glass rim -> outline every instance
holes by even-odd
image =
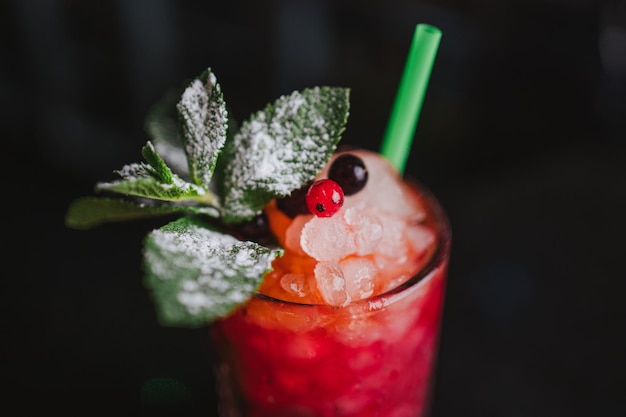
[[[333,306],[321,303],[303,303],[285,300],[266,295],[259,292],[253,293],[253,298],[269,303],[294,307],[321,307],[339,310],[365,304],[375,303],[391,297],[417,285],[443,265],[449,257],[451,246],[451,231],[450,222],[446,212],[439,201],[431,191],[422,183],[412,178],[405,178],[406,182],[419,191],[419,195],[427,201],[428,210],[432,215],[437,226],[437,245],[428,262],[414,275],[391,289],[364,299],[352,302],[345,306]]]

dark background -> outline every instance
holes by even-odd
[[[3,198],[0,374],[4,383],[2,408],[9,404],[86,415],[105,410],[120,415],[156,415],[171,408],[183,416],[197,409],[213,416],[213,387],[207,331],[160,328],[141,280],[141,239],[162,220],[107,225],[85,233],[64,228],[64,213],[71,199],[92,193],[95,182],[112,178],[112,171],[140,159],[140,149],[147,139],[142,124],[149,107],[165,92],[210,66],[217,75],[227,102],[239,120],[291,90],[325,84],[351,87],[352,110],[343,142],[378,149],[416,22],[437,25],[444,33],[406,172],[426,184],[439,196],[451,219],[454,240],[433,404],[433,417],[480,416],[489,417],[626,416],[626,271],[623,265],[626,204],[626,1],[579,0],[287,1],[138,1],[6,0],[0,3],[0,102],[3,173]]]

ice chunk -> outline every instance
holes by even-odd
[[[378,268],[370,259],[357,257],[350,257],[338,263],[342,271],[346,285],[346,291],[352,300],[361,300],[370,297],[374,292],[374,280],[378,272]]]
[[[332,306],[344,306],[350,303],[351,300],[346,291],[346,283],[342,271],[337,263],[338,262],[318,262],[314,269],[315,276],[319,293],[326,303]]]
[[[305,253],[319,261],[329,261],[338,260],[357,251],[353,235],[340,210],[340,212],[329,218],[318,217],[314,217],[304,225],[300,239],[300,243],[302,248]]]
[[[362,256],[373,252],[383,237],[383,227],[381,221],[375,215],[353,208],[351,208],[344,211],[344,218],[347,224],[353,232],[353,236],[357,254]]]
[[[306,284],[306,278],[304,274],[298,273],[287,273],[282,276],[280,280],[280,284],[283,289],[289,293],[297,296],[301,298],[306,296],[306,292],[305,288]]]
[[[330,218],[314,217],[304,225],[300,238],[300,247],[305,253],[319,261],[327,261],[338,260],[353,254],[366,255],[374,251],[383,237],[383,226],[377,216],[356,209],[340,210],[340,211]],[[287,241],[295,240],[295,232],[300,226],[296,225],[289,228]],[[294,227],[293,236],[290,228]]]

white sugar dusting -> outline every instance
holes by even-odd
[[[177,107],[184,121],[183,126],[186,134],[185,149],[189,159],[190,168],[192,177],[196,177],[202,186],[208,187],[217,157],[225,142],[228,116],[225,104],[222,97],[220,87],[213,72],[209,72],[205,85],[201,80],[195,79],[185,90]]]
[[[193,194],[199,196],[205,195],[207,190],[195,184],[189,183],[182,179],[174,173],[171,174],[172,184],[162,182],[156,175],[152,167],[144,163],[137,163],[126,165],[121,169],[116,171],[122,180],[110,182],[102,182],[97,184],[97,189],[118,189],[122,183],[124,192],[128,194],[143,195],[154,198],[159,197],[163,198],[173,191],[177,190],[182,194]],[[158,195],[160,191],[162,194]],[[149,188],[148,192],[145,191]]]
[[[170,230],[166,231],[160,229],[152,232],[150,236],[154,245],[159,248],[160,252],[148,251],[146,256],[153,274],[161,279],[170,280],[185,276],[180,281],[176,299],[185,306],[189,314],[199,314],[204,311],[209,311],[217,306],[227,303],[239,303],[245,301],[255,289],[259,279],[270,266],[277,253],[273,252],[260,253],[260,246],[251,242],[242,242],[231,236],[215,232],[192,224],[182,232]],[[166,252],[170,256],[160,256]],[[232,280],[236,278],[236,285]]]
[[[245,141],[247,153],[246,161],[240,161],[250,165],[253,169],[240,170],[235,186],[244,189],[249,188],[251,184],[259,184],[263,187],[280,195],[287,195],[301,184],[301,167],[307,163],[307,153],[299,149],[312,149],[316,143],[311,139],[307,137],[301,144],[287,139],[291,132],[284,126],[276,124],[271,125],[273,129],[267,130],[267,124],[262,120],[254,120],[243,127],[235,140]]]
[[[146,178],[151,176],[150,170],[150,166],[144,163],[135,163],[131,164],[125,165],[120,169],[115,172],[122,178],[126,180],[132,181],[141,178]]]
[[[321,93],[319,88],[314,88],[303,93],[295,92],[288,96],[282,96],[270,107],[257,113],[249,120],[243,123],[239,131],[233,138],[233,156],[226,173],[227,189],[223,205],[233,212],[243,216],[248,216],[254,214],[247,205],[246,196],[248,192],[259,195],[286,196],[306,182],[312,179],[323,167],[329,155],[335,148],[339,133],[339,122],[328,109],[330,98]]]

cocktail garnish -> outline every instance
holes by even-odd
[[[108,222],[177,214],[180,218],[148,234],[144,240],[143,261],[146,286],[150,289],[161,323],[168,326],[199,327],[228,315],[255,293],[275,258],[283,253],[282,248],[260,244],[264,227],[262,210],[272,199],[285,197],[309,184],[330,159],[345,128],[349,111],[349,89],[336,87],[314,87],[282,96],[239,125],[229,113],[215,74],[208,68],[184,88],[182,93],[170,92],[153,109],[147,117],[145,126],[150,139],[142,149],[143,162],[128,164],[115,172],[119,179],[96,183],[95,192],[105,195],[79,198],[71,203],[66,214],[66,226],[77,229],[89,229]],[[259,242],[242,241],[251,237]]]
[[[319,217],[331,217],[342,207],[344,200],[344,194],[342,188],[334,181],[330,179],[321,179],[311,185],[306,195],[306,204],[311,213],[312,213]]]
[[[367,183],[368,177],[368,172],[362,160],[353,154],[345,153],[335,159],[329,169],[327,177],[337,182],[341,187],[345,196],[353,195],[362,190]]]

